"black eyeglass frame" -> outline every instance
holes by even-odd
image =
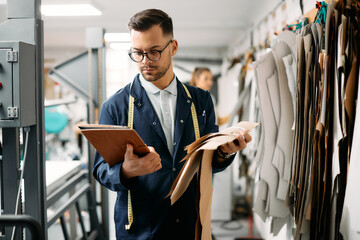
[[[131,48],[128,53],[129,56],[134,62],[138,63],[143,61],[146,54],[146,57],[151,61],[156,61],[160,60],[161,56],[161,53],[168,47],[171,42],[173,42],[173,40],[170,40],[162,50],[149,50],[151,51],[140,53],[142,52],[136,51],[131,51]],[[157,59],[151,59],[148,54],[148,53],[153,52],[154,52],[154,51],[159,53],[159,58]],[[138,53],[142,55],[142,57],[140,61],[135,60],[132,56],[133,53]]]

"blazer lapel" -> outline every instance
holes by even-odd
[[[191,114],[190,109],[191,111],[191,105],[193,101],[192,99],[188,97],[186,93],[184,88],[179,80],[177,80],[177,88],[178,92],[176,110],[176,114],[174,128],[174,156],[173,154],[174,160],[180,144],[180,140],[182,136],[185,126],[186,120],[190,117],[191,119]]]
[[[141,86],[140,81],[137,74],[134,80],[133,85],[130,91],[131,94],[134,98],[134,119],[136,119],[136,114],[141,114],[146,123],[150,125],[155,131],[161,139],[163,143],[167,146],[166,138],[162,128],[161,123],[143,87]]]

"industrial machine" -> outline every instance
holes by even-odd
[[[88,170],[80,168],[78,163],[67,164],[63,171],[59,171],[60,167],[53,163],[48,164],[45,160],[44,117],[44,109],[43,24],[40,11],[41,0],[7,0],[7,20],[0,24],[0,125],[2,137],[0,151],[0,239],[49,239],[47,228],[60,219],[65,240],[70,238],[64,222],[64,213],[75,205],[84,239],[105,239],[99,224]],[[86,197],[90,220],[90,231],[85,230],[79,203],[81,197]],[[66,195],[66,200],[61,202],[54,213],[48,216],[47,209]]]

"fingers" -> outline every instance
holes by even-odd
[[[161,160],[156,166],[155,164],[154,171],[154,172],[161,169],[162,167]]]
[[[241,148],[240,150],[241,150],[246,147],[246,142],[247,144],[246,139],[246,137],[245,136],[240,134],[237,138],[238,139],[236,139],[238,143],[237,146]]]
[[[221,150],[226,153],[231,154],[241,150],[245,148],[246,147],[246,143],[244,139],[240,136],[240,137],[235,140],[236,141],[226,143],[226,144],[221,145]]]
[[[152,173],[162,168],[161,159],[159,158],[156,158],[148,160],[146,164],[147,166],[147,170],[148,174]]]
[[[125,154],[125,159],[128,160],[126,159],[131,159],[133,155],[133,146],[131,144],[127,144],[127,146]]]
[[[162,168],[161,160],[160,155],[156,152],[154,148],[150,147],[149,148],[150,152],[144,156],[140,157],[133,153],[133,147],[131,144],[127,144],[127,146],[125,154],[125,158],[124,162],[122,166],[122,174],[128,178],[137,176],[141,176],[145,175],[150,174]]]
[[[162,167],[161,164],[161,160],[160,156],[155,150],[153,147],[149,147],[149,148],[151,155],[148,154],[148,158],[149,156],[150,158],[154,163],[154,168],[157,170],[161,168]]]
[[[245,139],[247,138],[243,138],[242,141],[239,141],[239,145],[240,149],[237,150],[241,150],[245,148],[247,144],[246,140]]]
[[[252,139],[251,135],[247,132],[246,132],[243,134],[245,142],[248,143],[252,141]]]
[[[150,153],[149,153],[142,158],[143,162],[146,166],[144,167],[147,168],[150,173],[158,170],[162,168],[160,155],[157,153],[153,147],[149,147]]]
[[[225,153],[230,154],[234,152],[235,151],[231,148],[230,144],[233,142],[229,142],[227,143],[226,143],[220,146],[221,150]]]
[[[149,146],[148,149],[149,147],[150,153],[154,153],[155,154],[160,158],[160,156],[153,147]]]
[[[151,159],[149,162],[149,172],[151,173],[156,171],[162,168],[161,160],[160,157],[158,157]]]
[[[241,132],[234,141],[230,142],[227,143],[220,146],[222,151],[229,154],[236,153],[236,152],[244,149],[245,148],[246,148],[248,141],[249,143],[252,139],[252,138],[248,132],[243,131],[243,135]]]
[[[243,128],[242,128],[239,134],[238,139],[240,135],[246,143],[250,142],[252,139],[251,135]]]

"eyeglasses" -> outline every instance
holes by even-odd
[[[161,54],[173,40],[170,40],[165,47],[161,50],[151,50],[147,52],[133,51],[129,50],[128,56],[129,54],[129,56],[133,61],[138,63],[143,61],[145,54],[149,60],[153,61],[157,61],[161,58]]]

